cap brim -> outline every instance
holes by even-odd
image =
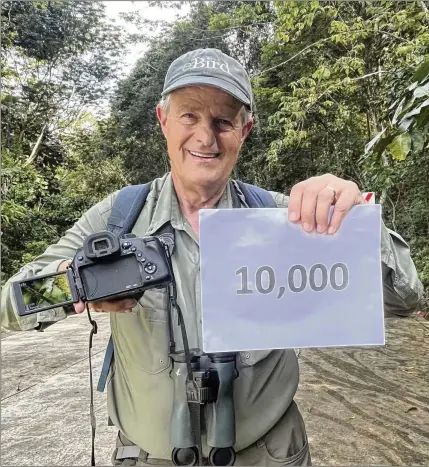
[[[165,89],[163,91],[161,95],[164,96],[169,93],[177,89],[186,87],[194,85],[206,85],[215,87],[220,89],[226,92],[234,97],[245,105],[251,108],[251,102],[239,88],[233,84],[228,82],[224,80],[213,77],[199,76],[192,77],[188,76],[174,82],[174,83]]]

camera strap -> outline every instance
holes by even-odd
[[[89,310],[88,303],[86,303],[86,309],[89,321],[92,326],[89,338],[89,355],[88,353],[89,361],[89,367],[90,389],[90,411],[91,433],[91,466],[95,466],[95,440],[96,422],[94,408],[94,399],[93,394],[94,392],[93,387],[92,364],[92,347],[93,335],[97,334],[98,329],[97,326],[97,322],[91,318],[91,315]]]

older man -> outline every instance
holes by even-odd
[[[198,211],[205,208],[247,208],[245,199],[238,186],[230,177],[241,147],[252,128],[252,93],[249,79],[244,69],[237,61],[215,49],[198,49],[181,56],[172,63],[166,75],[162,100],[155,110],[166,140],[171,166],[171,172],[153,181],[148,198],[132,230],[137,236],[156,235],[166,231],[174,231],[175,249],[172,259],[178,288],[178,302],[183,312],[190,348],[201,348],[201,327]],[[115,465],[169,464],[171,457],[169,431],[173,394],[173,384],[170,374],[171,364],[168,352],[168,298],[164,290],[148,290],[140,301],[100,302],[91,304],[92,310],[110,312],[115,358],[108,385],[108,405],[109,417],[118,429],[117,447],[128,446],[132,449],[116,449],[112,459]],[[310,454],[303,420],[293,399],[298,385],[298,362],[293,350],[238,353],[237,358],[239,376],[234,383],[236,426],[236,465],[310,465]],[[332,175],[322,175],[299,183],[292,188],[290,198],[278,193],[272,193],[278,207],[287,208],[291,222],[300,222],[305,230],[333,234],[337,231],[344,217],[353,205],[365,203],[357,185]],[[382,257],[385,308],[394,314],[408,315],[414,310],[421,294],[421,286],[406,244],[401,237],[382,226]],[[54,245],[15,276],[14,280],[63,269],[89,234],[105,229],[117,192],[93,207]],[[16,316],[8,283],[4,291],[2,305],[2,326],[12,329],[33,329],[43,320],[57,320],[65,316],[61,309],[20,319]],[[174,334],[181,343],[179,326],[174,322]],[[82,302],[74,307],[78,314],[85,309]],[[335,204],[332,219],[328,223],[328,211]],[[207,445],[203,442],[203,452],[207,455]]]

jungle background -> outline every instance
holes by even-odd
[[[129,184],[147,182],[169,170],[163,138],[154,114],[168,66],[177,56],[195,48],[216,47],[238,59],[248,70],[254,87],[256,124],[232,176],[263,187],[287,193],[296,182],[327,172],[355,181],[363,191],[374,191],[383,208],[384,223],[399,232],[409,244],[428,298],[429,294],[429,2],[373,1],[265,1],[149,2],[159,7],[183,13],[173,22],[154,20],[136,13],[122,15],[138,32],[133,34],[107,16],[105,2],[77,0],[1,1],[1,132],[2,144],[1,213],[2,283],[24,264],[43,252],[48,245],[57,241],[85,210],[111,192]],[[131,44],[145,44],[146,48],[129,71],[123,72],[124,49]]]

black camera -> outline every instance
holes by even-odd
[[[13,282],[12,287],[14,292],[18,315],[23,316],[58,307],[62,307],[82,300],[87,301],[114,300],[126,298],[134,298],[138,300],[146,289],[165,287],[172,282],[172,275],[167,252],[168,244],[156,236],[138,237],[130,233],[121,238],[108,231],[102,231],[89,235],[85,240],[83,246],[76,253],[68,270],[51,274],[36,276],[32,278]]]

